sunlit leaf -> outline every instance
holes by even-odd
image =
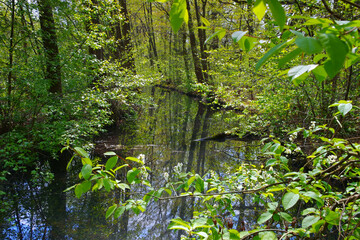
[[[135,168],[132,168],[134,169],[128,171],[127,174],[127,179],[130,184],[134,181],[136,177],[140,172],[140,170]]]
[[[139,163],[143,165],[144,165],[144,162],[137,158],[133,157],[127,157],[126,160],[128,160]]]
[[[270,57],[271,57],[275,54],[279,52],[280,50],[294,42],[294,40],[291,40],[284,42],[277,45],[268,51],[257,63],[255,67],[257,71]]]
[[[325,217],[325,221],[330,224],[335,225],[339,225],[340,217],[340,213],[338,212],[330,211],[328,215]]]
[[[282,218],[288,222],[292,222],[293,220],[293,219],[291,215],[285,212],[280,212],[279,214]]]
[[[92,167],[88,164],[85,164],[82,168],[81,173],[84,179],[88,180],[91,175],[92,171]]]
[[[284,9],[281,4],[280,4],[278,0],[267,0],[268,5],[271,11],[273,17],[280,28],[280,31],[282,31],[286,22],[286,17]]]
[[[82,157],[87,158],[89,158],[89,154],[83,149],[79,147],[76,147],[74,148],[77,153]]]
[[[310,37],[299,37],[295,40],[295,44],[301,49],[308,54],[312,54],[319,53],[321,52],[323,48],[322,47],[320,41],[314,38]]]
[[[320,220],[320,217],[318,216],[309,215],[311,216],[307,216],[303,219],[302,224],[302,228],[308,228],[308,227],[313,225],[315,223]]]
[[[117,162],[118,158],[117,156],[114,156],[110,158],[107,160],[105,167],[105,170],[109,170],[113,168],[113,166],[114,168]]]
[[[258,219],[257,222],[258,224],[262,224],[266,222],[267,221],[272,218],[273,214],[269,212],[264,212],[266,213],[261,214]]]
[[[318,36],[321,43],[325,49],[330,58],[330,59],[325,62],[325,69],[329,76],[331,78],[336,77],[335,76],[340,70],[343,67],[346,56],[349,51],[349,49],[346,43],[341,40],[336,36],[333,34],[328,34],[322,33],[318,35]]]
[[[208,44],[206,43],[208,42],[212,39],[217,36],[219,39],[220,40],[225,36],[226,32],[226,30],[225,29],[221,29],[219,30],[214,33],[209,37],[208,37],[204,43],[204,44]]]
[[[181,26],[184,22],[187,23],[188,21],[188,13],[187,9],[186,0],[174,0],[174,1],[171,8],[170,15],[170,22],[172,29],[176,34],[181,27]]]
[[[343,104],[339,104],[338,107],[339,112],[344,116],[352,109],[352,104],[350,103],[341,103]]]
[[[282,199],[282,203],[285,210],[289,209],[295,205],[299,199],[300,198],[299,194],[291,193],[293,192],[289,192],[285,194]]]
[[[201,22],[206,26],[210,26],[210,22],[205,18],[201,16]]]
[[[275,240],[279,239],[277,238],[275,233],[271,231],[268,231],[264,232],[260,232],[259,235],[260,239],[263,240]]]
[[[106,156],[113,156],[118,155],[114,152],[107,152],[103,154]]]
[[[232,34],[232,38],[235,44],[236,43],[240,41],[242,37],[246,35],[247,31],[237,31]]]
[[[124,212],[126,208],[123,206],[117,208],[116,209],[114,213],[114,218],[116,219],[120,217]]]
[[[262,20],[264,16],[266,11],[266,7],[265,2],[264,0],[257,0],[254,5],[253,11],[254,13],[257,17],[260,22]]]
[[[314,64],[310,64],[312,65],[299,65],[291,68],[288,73],[288,76],[292,78],[292,80],[293,80],[299,77],[305,73],[310,72],[315,69],[318,65]]]
[[[278,66],[280,67],[278,68],[282,68],[286,63],[288,63],[299,55],[302,51],[300,48],[296,48],[296,49],[292,51],[279,60]]]
[[[115,203],[114,205],[108,208],[108,210],[107,210],[105,215],[106,219],[110,217],[115,211],[117,207],[117,206]]]

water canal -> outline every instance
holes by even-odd
[[[122,126],[112,129],[95,139],[94,144],[93,157],[104,157],[103,152],[114,151],[123,157],[145,155],[146,163],[152,170],[149,179],[154,187],[165,185],[164,173],[168,172],[171,178],[175,166],[182,165],[183,170],[194,171],[202,175],[211,170],[224,174],[244,161],[257,161],[258,143],[254,142],[247,143],[240,141],[192,141],[217,134],[236,127],[240,129],[244,127],[240,121],[234,119],[234,113],[214,110],[185,95],[159,88],[153,88],[144,90],[146,100],[133,119]],[[13,185],[6,187],[7,191],[11,191],[13,197],[10,202],[9,211],[2,211],[0,237],[2,239],[116,239],[178,239],[179,235],[173,231],[166,230],[170,219],[180,216],[187,219],[189,215],[190,205],[197,203],[186,199],[152,202],[144,213],[136,215],[132,212],[125,214],[119,219],[105,219],[105,211],[112,204],[112,199],[122,197],[117,193],[92,192],[77,199],[73,191],[64,193],[60,190],[59,183],[46,183],[46,176],[41,176],[42,181],[32,182],[26,177],[14,180]],[[251,205],[251,201],[244,198],[236,209],[234,218],[235,226],[239,220],[249,222],[254,221],[256,212]],[[68,186],[75,184],[78,180],[77,174],[79,170],[74,166],[62,183]]]

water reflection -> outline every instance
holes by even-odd
[[[152,170],[150,181],[154,187],[165,185],[164,172],[168,172],[171,177],[177,163],[182,163],[184,170],[197,172],[203,174],[211,169],[219,173],[225,174],[229,170],[236,167],[244,160],[252,160],[256,161],[257,147],[238,141],[213,142],[209,141],[191,141],[213,135],[238,126],[242,123],[225,121],[225,113],[215,111],[182,94],[153,88],[148,89],[146,93],[151,99],[139,112],[135,121],[105,134],[96,140],[95,156],[100,156],[107,151],[114,151],[123,156],[137,156],[141,154],[146,154],[146,163]],[[192,208],[197,204],[196,200],[182,200],[152,202],[145,213],[136,215],[131,212],[124,216],[119,220],[105,220],[105,212],[108,207],[113,204],[113,199],[125,199],[127,195],[116,193],[106,193],[100,192],[90,193],[77,200],[72,192],[64,194],[61,189],[65,184],[61,182],[54,183],[48,186],[41,186],[30,190],[32,184],[19,182],[16,186],[9,187],[9,191],[17,190],[17,194],[12,203],[12,210],[1,217],[2,221],[1,229],[2,239],[127,239],[177,239],[180,235],[166,229],[170,219],[179,216],[187,219],[191,217]],[[243,201],[234,205],[238,215],[234,218],[234,222],[253,221],[255,212],[250,210],[254,209],[252,201],[244,196]],[[66,181],[68,186],[72,185],[76,181],[78,169],[74,169]],[[237,228],[241,229],[241,224],[237,224]],[[6,221],[10,216],[12,221]]]

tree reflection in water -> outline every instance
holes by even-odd
[[[224,175],[228,170],[237,166],[244,160],[256,160],[257,146],[238,141],[213,142],[209,141],[191,141],[195,139],[213,135],[235,127],[241,127],[241,122],[226,120],[231,117],[231,113],[215,111],[209,107],[201,104],[187,96],[177,93],[154,88],[146,90],[147,96],[154,98],[137,113],[137,117],[125,126],[117,127],[96,139],[96,147],[92,155],[102,157],[105,151],[114,151],[123,156],[137,156],[144,153],[146,157],[146,163],[152,170],[149,179],[154,188],[165,184],[164,171],[172,177],[175,166],[179,163],[183,163],[183,170],[192,171],[203,174],[210,169]],[[129,195],[121,193],[94,192],[84,195],[78,200],[71,191],[66,193],[62,192],[65,181],[69,187],[78,181],[78,175],[79,169],[73,168],[66,178],[59,178],[48,186],[44,181],[35,186],[27,181],[19,181],[15,184],[6,187],[8,192],[15,191],[12,201],[11,210],[5,212],[1,219],[1,239],[8,239],[121,239],[177,239],[181,234],[166,230],[170,219],[179,216],[187,219],[191,218],[192,211],[197,204],[197,200],[176,199],[168,202],[163,201],[153,202],[148,206],[146,212],[136,215],[130,212],[115,220],[111,219],[105,220],[105,211],[112,203],[113,199],[124,200]],[[250,199],[244,196],[243,201],[234,204],[237,215],[233,219],[235,226],[240,230],[242,222],[256,222],[255,216],[254,205]],[[10,222],[5,219],[12,218]],[[140,191],[145,189],[136,189]]]

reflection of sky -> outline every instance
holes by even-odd
[[[107,147],[113,148],[106,151],[116,150],[123,156],[137,156],[141,154],[146,154],[146,164],[152,169],[151,178],[154,188],[165,185],[164,172],[168,172],[171,180],[173,176],[173,168],[179,163],[183,163],[183,170],[186,169],[194,123],[197,112],[197,103],[189,98],[176,93],[168,93],[157,90],[156,95],[162,95],[162,102],[157,96],[153,97],[157,108],[143,109],[136,122],[136,128],[132,127],[127,133],[109,133],[97,141],[98,146],[102,145],[103,151]],[[80,199],[76,199],[72,191],[66,195],[67,220],[63,216],[59,218],[60,223],[69,239],[118,239],[121,232],[121,221],[105,220],[105,212],[113,203],[114,193],[94,193],[83,195]],[[128,224],[128,234],[127,239],[174,239],[177,234],[166,229],[171,219],[179,215],[179,207],[182,201],[164,201],[152,202],[148,207],[146,212],[136,215],[131,212]],[[252,147],[243,142],[237,141],[213,142],[208,140],[205,151],[205,172],[211,169],[224,176],[228,170],[235,169],[243,160],[256,161],[256,147]],[[40,239],[44,231],[45,221],[38,209],[22,208],[21,225],[24,232],[29,233],[31,223],[30,216],[32,210],[34,216],[33,223],[34,239]],[[223,113],[219,112],[208,119],[201,119],[201,128],[203,128],[205,120],[209,122],[208,137],[232,128],[237,127],[224,120]],[[239,217],[247,222],[254,221],[248,219],[255,215],[248,209],[235,211],[237,215],[233,217],[235,227]],[[193,163],[193,169],[195,169],[199,160],[199,150],[200,142],[196,142],[196,146]],[[19,231],[16,226],[11,226],[4,231],[15,233]],[[243,206],[251,206],[251,200],[244,196]],[[78,181],[77,174],[74,169],[69,178]],[[145,190],[141,188],[134,188],[138,192]],[[17,239],[14,234],[7,239]],[[40,190],[37,194],[49,194]],[[199,129],[198,139],[203,129]],[[39,207],[44,209],[47,203]],[[191,210],[189,204],[185,210]]]

